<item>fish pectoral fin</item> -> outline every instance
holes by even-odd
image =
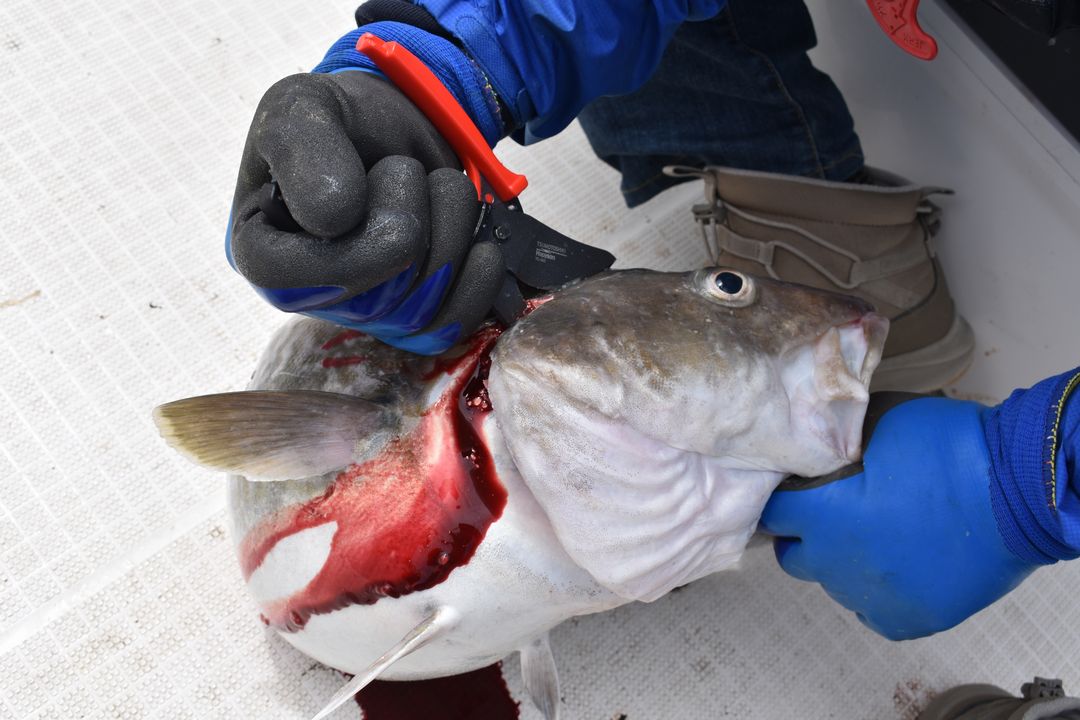
[[[549,640],[549,635],[546,633],[519,651],[523,683],[535,706],[543,713],[545,720],[558,720],[560,703],[558,675]]]
[[[454,627],[460,615],[452,608],[444,606],[439,608],[417,625],[397,644],[372,663],[362,672],[356,675],[331,698],[326,705],[312,720],[321,720],[328,716],[335,710],[353,697],[395,662],[425,645]]]
[[[389,413],[379,405],[348,395],[314,391],[244,391],[193,397],[155,407],[153,417],[161,435],[170,446],[197,464],[222,471],[240,474],[254,480],[283,480],[315,476],[343,468],[361,458],[368,446],[383,436],[389,424]]]

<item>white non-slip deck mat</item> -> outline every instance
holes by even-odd
[[[308,718],[342,681],[338,674],[302,656],[262,627],[241,583],[225,528],[221,477],[188,465],[163,446],[149,418],[153,405],[188,395],[242,388],[280,315],[260,301],[226,265],[221,247],[229,198],[247,125],[262,90],[282,75],[311,68],[332,40],[351,27],[352,3],[105,0],[80,5],[4,0],[0,11],[0,539],[0,718]],[[1080,564],[1044,569],[1004,601],[949,634],[899,645],[871,635],[814,586],[785,577],[762,545],[750,551],[742,570],[709,578],[661,600],[567,623],[552,634],[568,718],[912,718],[930,692],[962,681],[995,682],[1011,690],[1034,674],[1060,676],[1080,694]],[[812,2],[822,45],[817,57],[844,89],[873,162],[926,182],[956,187],[940,249],[959,305],[980,336],[977,363],[957,391],[989,398],[1080,362],[1072,286],[1080,258],[1080,156],[939,8],[924,2],[923,19],[942,42],[941,58],[929,66],[903,56],[880,35],[860,2]],[[507,143],[499,152],[533,182],[523,199],[532,214],[585,241],[610,243],[623,265],[678,269],[699,265],[704,257],[688,211],[696,190],[685,186],[632,213],[623,210],[614,174],[595,160],[574,127],[561,137],[526,151]],[[504,666],[510,687],[520,697],[516,658]],[[359,708],[350,704],[334,718],[359,718]],[[523,718],[538,717],[525,700]]]

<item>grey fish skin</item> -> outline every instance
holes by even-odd
[[[887,321],[871,313],[873,308],[862,300],[777,281],[753,277],[754,295],[746,304],[731,304],[707,288],[718,271],[707,270],[686,274],[634,270],[609,273],[561,292],[555,302],[546,303],[503,335],[494,354],[494,367],[525,382],[529,376],[562,399],[589,406],[613,421],[623,423],[681,450],[718,455],[731,437],[756,420],[757,412],[737,412],[734,397],[749,397],[761,408],[778,388],[768,385],[765,371],[789,359],[794,351],[822,338],[831,328],[868,318],[871,346],[887,333]],[[517,430],[531,433],[526,422],[546,416],[540,407],[551,400],[541,393],[515,395],[509,403],[513,416],[524,420]],[[871,348],[863,368],[830,367],[827,372],[867,379],[878,359]],[[816,474],[804,457],[781,469],[789,473]],[[678,408],[675,418],[666,410]]]
[[[720,269],[684,274],[663,274],[647,271],[618,271],[565,290],[505,333],[493,354],[490,392],[511,454],[570,555],[604,587],[629,600],[654,600],[677,586],[731,565],[743,550],[775,479],[782,474],[818,475],[857,459],[869,378],[879,359],[888,323],[861,300],[771,280],[745,277],[739,298],[717,291]]]
[[[733,565],[744,549],[769,494],[787,473],[813,475],[834,470],[856,458],[870,375],[878,362],[888,323],[859,300],[735,273],[738,283],[726,283],[720,268],[687,273],[614,271],[558,292],[495,341],[487,385],[493,410],[474,421],[508,499],[469,561],[425,589],[314,613],[300,629],[282,633],[291,644],[320,661],[356,675],[440,616],[439,635],[378,671],[387,679],[416,679],[467,672],[531,645],[549,629],[570,617],[661,596],[673,587]],[[320,321],[305,318],[289,323],[275,336],[255,372],[249,390],[275,393],[250,404],[264,414],[258,423],[216,422],[217,439],[199,431],[186,402],[208,416],[236,417],[228,398],[183,401],[160,408],[156,418],[170,444],[188,452],[195,437],[202,453],[230,473],[253,467],[276,479],[281,466],[326,469],[328,458],[311,439],[322,431],[342,435],[342,417],[371,418],[359,441],[346,434],[354,452],[347,471],[266,483],[251,475],[230,477],[229,510],[241,559],[268,536],[276,543],[246,572],[249,589],[266,614],[313,587],[336,553],[350,551],[341,539],[343,516],[278,537],[265,528],[336,487],[359,496],[376,486],[432,492],[444,480],[424,458],[426,446],[410,448],[408,467],[389,479],[355,473],[360,468],[389,466],[380,460],[403,438],[421,437],[434,411],[484,353],[468,347],[453,350],[472,360],[456,370],[452,359],[414,356]],[[317,396],[327,418],[319,421],[296,390],[349,395],[348,409],[335,414],[327,397]],[[358,526],[376,529],[397,522],[398,506],[388,503]],[[266,464],[252,461],[252,447],[273,446]],[[290,434],[289,422],[301,417],[306,426]],[[339,457],[343,443],[325,443]]]

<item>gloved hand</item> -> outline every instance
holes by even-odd
[[[883,394],[873,396],[863,435],[869,440],[862,463],[825,478],[788,480],[775,492],[764,510],[760,529],[775,536],[774,547],[782,569],[797,578],[820,583],[826,592],[874,631],[892,640],[924,636],[952,627],[1017,587],[1037,566],[1079,556],[1080,549],[1080,481],[1074,469],[1080,453],[1080,399],[1070,402],[1080,374],[1074,371],[1013,394],[1006,402],[993,408],[953,399]]]
[[[474,328],[486,317],[500,288],[504,272],[501,250],[493,242],[471,244],[479,210],[475,189],[460,169],[456,156],[428,120],[394,85],[374,73],[347,68],[372,64],[353,49],[360,32],[370,28],[385,39],[424,47],[421,55],[468,110],[493,145],[501,131],[494,97],[484,97],[483,76],[451,42],[402,24],[382,22],[347,34],[331,51],[321,67],[335,72],[292,75],[273,85],[262,98],[249,131],[237,182],[227,243],[230,263],[269,301],[282,310],[307,314],[366,332],[396,346],[426,354],[440,353]],[[288,212],[278,214],[267,200],[274,179]]]

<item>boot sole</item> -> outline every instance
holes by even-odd
[[[983,684],[975,684],[955,687],[939,695],[917,716],[916,720],[1054,720],[1065,717],[1064,713],[1070,712],[1069,717],[1076,717],[1070,713],[1080,710],[1080,699],[1064,697],[1028,700],[1010,695],[999,687]]]
[[[1014,696],[1010,695],[1001,688],[986,684],[973,684],[952,688],[934,698],[926,708],[918,715],[917,720],[955,720],[974,708],[993,702],[1015,700]]]
[[[883,359],[871,380],[871,391],[900,391],[922,393],[931,392],[942,389],[962,376],[970,366],[973,358],[975,341],[971,326],[957,314],[949,330],[943,338],[919,350]]]

